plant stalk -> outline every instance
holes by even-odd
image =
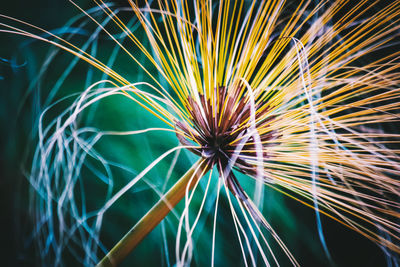
[[[96,267],[102,267],[117,266],[133,250],[166,216],[181,200],[185,195],[186,189],[191,179],[192,180],[189,186],[190,191],[196,183],[211,167],[202,159],[201,159],[195,163],[155,205],[139,220],[136,224],[109,252],[97,265]]]

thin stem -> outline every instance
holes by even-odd
[[[116,266],[151,232],[182,199],[185,195],[186,189],[190,181],[189,189],[191,189],[196,183],[210,168],[210,164],[207,164],[204,159],[200,159],[185,173],[169,191],[165,194],[163,198],[158,201],[141,219],[111,250],[97,265],[97,267]]]

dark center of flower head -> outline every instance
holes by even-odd
[[[225,87],[220,87],[214,90],[214,97],[208,99],[203,95],[199,95],[197,101],[189,96],[188,101],[188,108],[191,118],[191,123],[176,122],[176,127],[178,131],[177,136],[182,144],[188,146],[198,145],[200,148],[190,148],[189,150],[207,160],[210,166],[216,165],[220,176],[224,178],[226,184],[231,192],[244,204],[254,217],[258,221],[268,228],[268,226],[250,203],[247,195],[239,183],[232,171],[233,167],[242,172],[251,175],[259,177],[258,169],[260,163],[262,168],[262,163],[268,156],[267,149],[277,137],[277,132],[270,129],[269,124],[274,117],[267,114],[270,110],[268,104],[253,102],[253,98],[246,96],[242,87],[227,88]]]
[[[243,88],[239,86],[231,88],[221,86],[214,90],[214,96],[208,99],[203,95],[200,94],[197,101],[191,97],[188,98],[188,108],[191,118],[191,123],[176,122],[176,127],[183,132],[177,134],[178,138],[183,145],[193,146],[198,144],[199,148],[189,150],[205,159],[212,165],[216,164],[220,173],[224,170],[229,164],[244,173],[252,175],[256,174],[256,163],[268,157],[267,148],[277,136],[277,132],[269,129],[269,123],[274,117],[268,116],[269,106],[264,103],[251,103],[252,99],[245,95]],[[250,114],[254,114],[253,120]]]

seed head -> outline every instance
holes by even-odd
[[[188,108],[192,120],[187,123],[176,121],[176,127],[178,130],[177,137],[183,145],[192,146],[191,141],[199,145],[199,148],[189,148],[189,150],[205,159],[212,166],[216,165],[220,176],[226,179],[226,183],[231,192],[241,200],[253,214],[259,222],[263,222],[262,218],[258,216],[253,207],[246,204],[248,199],[247,195],[232,172],[233,167],[242,172],[253,176],[257,176],[257,164],[264,161],[268,156],[268,148],[274,140],[278,138],[278,133],[274,130],[269,129],[269,123],[276,117],[269,115],[270,109],[268,103],[253,103],[254,99],[250,95],[245,93],[245,87],[240,85],[229,88],[222,86],[215,88],[213,97],[208,99],[200,93],[198,101],[191,97],[187,98]],[[255,114],[253,120],[251,118],[251,113]]]

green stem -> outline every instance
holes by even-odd
[[[97,267],[116,266],[151,232],[181,200],[185,195],[187,187],[190,181],[189,189],[191,189],[202,176],[209,170],[210,166],[202,159],[201,159],[193,165],[162,198],[149,210],[147,214],[143,216],[140,220],[111,250],[97,265]],[[197,172],[195,172],[197,168]]]

